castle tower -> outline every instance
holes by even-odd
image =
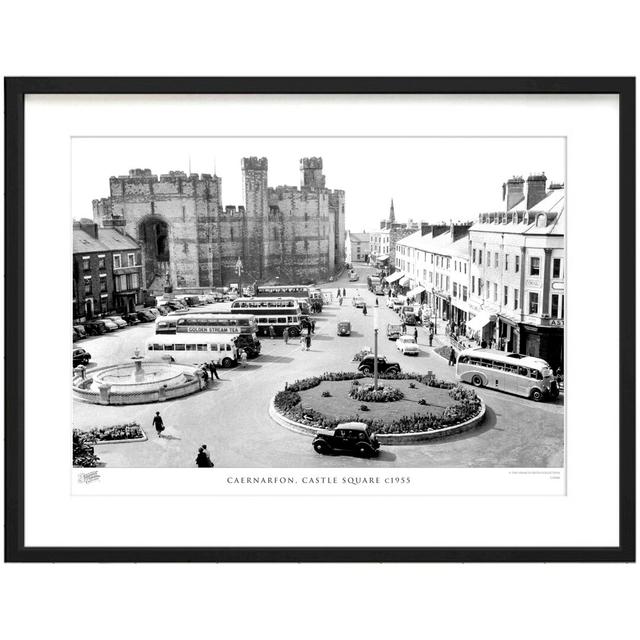
[[[244,241],[242,258],[245,274],[245,281],[261,280],[263,276],[265,227],[268,223],[269,206],[268,195],[268,158],[244,157],[241,162],[246,218],[246,229],[243,234]]]
[[[324,189],[326,180],[325,176],[322,174],[323,164],[322,158],[314,157],[309,158],[303,158],[300,160],[301,180],[301,185],[303,188],[320,189]]]

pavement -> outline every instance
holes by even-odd
[[[208,390],[164,403],[127,406],[98,406],[74,399],[73,410],[74,427],[86,428],[138,421],[149,437],[146,442],[96,446],[96,453],[107,467],[193,467],[199,445],[206,443],[217,467],[314,468],[342,467],[360,468],[383,467],[562,467],[564,455],[564,404],[562,399],[549,403],[536,403],[527,399],[487,389],[477,390],[487,404],[487,418],[479,429],[459,436],[418,445],[384,446],[379,457],[370,460],[344,456],[320,456],[313,451],[310,437],[291,432],[278,425],[268,415],[269,401],[287,382],[328,371],[354,371],[353,354],[365,347],[373,347],[373,321],[376,296],[367,290],[366,277],[373,269],[356,265],[361,280],[349,284],[346,272],[335,282],[321,285],[324,290],[333,294],[333,302],[315,316],[316,330],[310,351],[302,350],[298,340],[262,339],[262,355],[234,369],[219,371],[220,381],[212,381]],[[403,356],[386,337],[386,323],[399,321],[397,314],[386,307],[386,297],[379,296],[379,353],[399,362],[403,371],[432,372],[440,379],[455,380],[454,370],[434,349],[448,343],[446,336],[438,334],[432,347],[428,346],[428,332],[418,327],[419,356]],[[154,324],[142,324],[78,342],[93,355],[89,368],[128,361],[136,347],[142,348],[146,339],[154,330]],[[162,438],[158,438],[151,422],[156,410],[161,412],[166,428]],[[336,325],[341,319],[352,323],[352,334],[349,338],[336,336]],[[367,316],[351,305],[355,294],[365,298],[368,306]],[[348,289],[342,306],[337,305],[337,287]]]

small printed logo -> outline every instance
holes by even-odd
[[[78,482],[87,484],[91,483],[100,479],[100,475],[98,470],[94,471],[78,474]]]

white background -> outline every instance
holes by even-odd
[[[310,75],[632,75],[638,73],[635,21],[628,3],[583,3],[577,12],[575,5],[546,2],[521,6],[511,2],[438,4],[409,3],[394,9],[392,3],[324,3],[305,6],[295,3],[240,3],[235,10],[195,3],[110,3],[91,10],[86,3],[14,4],[2,14],[6,33],[1,38],[3,71],[7,75]],[[638,569],[634,566],[489,566],[483,565],[429,566],[106,566],[58,566],[2,567],[2,623],[13,637],[50,636],[109,638],[113,636],[178,637],[194,633],[243,638],[253,635],[305,638],[355,635],[373,637],[478,637],[505,638],[573,637],[592,638],[627,636],[637,627]],[[318,602],[340,592],[367,594],[374,625],[347,611],[332,610],[340,621],[325,625],[317,619]],[[106,613],[105,603],[122,591],[138,604],[117,616]]]

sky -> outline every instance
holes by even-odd
[[[358,232],[379,229],[379,220],[387,218],[392,197],[397,221],[416,220],[430,222],[472,220],[480,213],[503,210],[502,185],[510,176],[544,172],[550,182],[565,182],[565,139],[560,137],[443,138],[375,138],[284,137],[274,138],[147,138],[93,137],[72,139],[72,218],[92,217],[92,199],[109,196],[109,176],[127,175],[131,168],[148,168],[158,175],[174,170],[197,173],[215,173],[222,178],[222,205],[242,205],[241,157],[250,156],[267,157],[269,162],[268,185],[300,185],[299,159],[303,157],[321,156],[328,189],[345,189],[346,228]]]

